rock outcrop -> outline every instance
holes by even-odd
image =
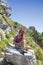
[[[6,1],[7,0],[0,0],[0,5],[3,9],[4,10],[4,14],[5,14],[9,17],[11,14],[11,9],[8,5]]]
[[[35,65],[36,61],[36,59],[35,55],[34,50],[30,50],[26,52],[28,53],[24,53],[24,55],[23,55],[18,51],[12,47],[9,47],[5,53],[5,57],[8,63],[9,62],[10,62],[15,65]]]
[[[6,28],[8,32],[10,28],[10,27],[8,23],[9,22],[6,22],[6,20],[3,18],[5,14],[6,17],[8,17],[7,21],[9,19],[9,17],[11,14],[11,9],[8,5],[6,0],[0,0],[0,28],[4,30],[5,32]]]

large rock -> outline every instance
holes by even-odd
[[[6,52],[5,55],[7,62],[10,62],[14,64],[15,65],[35,65],[36,61],[36,56],[35,58],[34,50],[29,50],[26,54],[25,52],[23,56],[19,51],[18,51],[15,49],[8,48],[7,50],[7,54]]]
[[[7,0],[0,0],[0,5],[3,9],[5,15],[7,15],[9,17],[11,14],[11,9],[7,3]],[[1,12],[1,14],[2,14],[2,13]]]

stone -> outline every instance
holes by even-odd
[[[8,5],[6,0],[0,0],[0,5],[3,9],[4,10],[4,14],[8,16],[8,18],[11,14],[11,9]]]
[[[9,48],[7,48],[7,52],[5,52],[5,57],[8,63],[9,62],[13,63],[13,65],[35,65],[36,61],[36,56],[35,58],[34,50],[29,50],[26,54],[25,52],[23,56],[18,50],[17,52],[16,48],[15,50],[13,46],[13,48],[11,47]]]

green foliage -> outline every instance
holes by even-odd
[[[43,49],[43,31],[42,34],[40,36],[41,44],[40,44],[42,47]]]
[[[38,60],[42,60],[43,62],[43,51],[40,49],[38,49],[36,53],[36,57]]]
[[[9,33],[5,32],[7,38],[10,38],[12,35]]]
[[[26,37],[26,44],[31,46],[34,47],[35,45],[33,39],[29,36],[30,37]]]
[[[10,33],[6,32],[5,31],[6,36],[8,39],[15,35],[16,31],[14,30],[13,29]]]
[[[32,30],[34,31],[30,32],[30,35],[37,44],[39,44],[42,49],[43,47],[43,33],[41,34],[38,33],[37,30]]]
[[[13,27],[11,26],[14,26],[14,24],[12,20],[10,19],[5,15],[3,15],[3,17],[5,20],[9,25],[9,26]]]
[[[0,51],[0,58],[3,58],[4,56]]]
[[[17,33],[16,32],[15,30],[12,30],[10,34],[13,36]]]
[[[43,61],[43,50],[40,48],[40,46],[36,44],[30,36],[29,37],[28,36],[26,37],[26,44],[31,46],[32,49],[34,49],[37,60]],[[39,64],[39,62],[36,63],[36,65],[38,65]],[[42,62],[41,62],[42,63]],[[43,65],[43,64],[42,64]]]
[[[13,24],[17,26],[19,24],[17,22],[13,22],[15,23]]]
[[[5,42],[5,44],[13,43],[12,42],[12,40],[5,38],[4,38],[1,40]]]
[[[39,60],[38,59],[35,65],[43,65],[43,61]]]
[[[0,14],[4,14],[4,11],[2,7],[0,5]]]
[[[2,36],[2,33],[0,31],[0,36]]]
[[[0,18],[0,22],[4,21],[3,20],[1,16]]]
[[[4,41],[0,41],[0,48],[4,51],[6,48],[7,47]]]
[[[1,42],[0,40],[0,48],[4,51],[9,43],[12,43],[12,40],[5,38],[3,38]]]

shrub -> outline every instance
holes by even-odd
[[[4,51],[6,48],[7,47],[4,41],[0,41],[0,48]]]
[[[43,62],[43,51],[39,49],[38,49],[36,53],[36,57],[38,60],[42,60]]]
[[[5,33],[7,38],[10,38],[11,36],[11,34],[6,32]]]
[[[13,43],[12,42],[10,39],[4,38],[1,40],[5,42],[5,44]]]

